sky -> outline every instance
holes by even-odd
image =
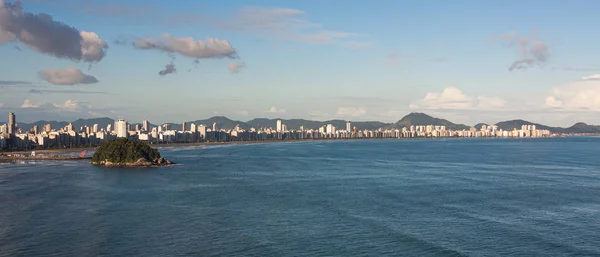
[[[136,123],[146,119],[154,123],[177,122],[220,116],[245,121],[255,118],[300,118],[318,120],[337,119],[394,122],[411,112],[422,112],[458,123],[473,125],[480,122],[491,124],[505,120],[522,119],[554,126],[569,126],[576,122],[600,125],[600,36],[596,31],[600,2],[592,0],[564,1],[390,1],[284,1],[48,0],[12,1],[0,3],[0,113],[16,112],[19,121],[53,120],[70,121],[80,118],[109,117],[126,119]]]

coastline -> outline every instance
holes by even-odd
[[[351,138],[329,139],[303,139],[281,140],[246,141],[209,142],[197,142],[175,143],[170,143],[150,144],[151,147],[156,149],[167,148],[185,147],[204,146],[227,145],[238,145],[261,144],[284,143],[309,142],[336,141],[354,141],[358,140],[365,141],[374,141],[387,140],[391,141],[400,140],[436,140],[469,139],[501,139],[503,138],[491,137],[479,137],[475,138],[457,137],[416,137],[414,138]],[[79,147],[75,148],[47,149],[23,151],[3,152],[6,154],[29,154],[34,151],[38,154],[76,154],[85,151],[95,151],[97,147]],[[542,138],[507,138],[504,139],[512,139],[516,140],[521,139],[544,139]],[[571,137],[592,136],[595,135],[567,135]]]

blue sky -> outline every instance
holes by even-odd
[[[11,16],[20,27],[18,15],[44,13],[78,31],[94,32],[107,45],[89,69],[84,57],[65,59],[41,50],[21,35],[9,40],[11,29],[0,27],[0,102],[0,112],[15,111],[21,121],[45,120],[72,120],[76,118],[103,117],[124,118],[136,122],[146,118],[155,123],[202,119],[217,115],[243,120],[262,117],[396,121],[408,113],[417,111],[471,125],[480,122],[492,123],[504,120],[520,118],[553,125],[569,126],[577,120],[600,125],[600,77],[593,76],[600,73],[600,37],[595,32],[600,1],[505,1],[501,2],[459,1],[318,1],[138,1],[108,1],[24,0],[22,13]],[[173,44],[172,39],[191,38],[195,41],[213,38],[226,42],[209,54]],[[42,42],[51,29],[39,34],[25,23],[23,29]],[[159,72],[169,63],[174,64],[178,72],[160,76]],[[234,60],[225,55],[234,50],[240,58]],[[243,66],[233,72],[228,68],[231,63]],[[91,83],[84,75],[93,76],[98,82]],[[27,82],[32,84],[12,84],[8,82]],[[144,50],[139,43],[150,43]],[[118,39],[125,44],[114,43]]]

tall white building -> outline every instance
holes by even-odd
[[[326,128],[326,132],[329,136],[330,135],[335,133],[335,127],[331,124],[327,124]]]
[[[148,132],[149,130],[149,124],[148,120],[143,120],[142,127],[143,131],[144,131]]]
[[[182,130],[181,131],[185,132],[187,127],[187,123],[185,122],[183,122],[182,125]]]
[[[116,133],[118,138],[124,138],[128,137],[128,133],[127,128],[128,124],[127,121],[123,120],[124,119],[120,119],[115,122],[116,126],[115,127]]]
[[[197,132],[197,125],[193,123],[191,123],[190,128],[191,132],[193,132],[193,133]]]
[[[346,131],[349,132],[351,131],[351,125],[350,121],[347,121],[346,126]]]
[[[97,133],[99,130],[99,125],[98,124],[94,124],[92,128],[92,132],[95,133]]]
[[[277,120],[277,125],[276,125],[277,127],[276,128],[277,132],[282,132],[282,122],[281,120]]]
[[[206,138],[206,127],[205,125],[202,125],[198,126],[198,131],[201,137],[204,139]]]
[[[213,124],[212,130],[214,133],[217,129],[217,124],[215,121]]]

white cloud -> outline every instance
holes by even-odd
[[[37,108],[41,107],[43,103],[38,103],[34,102],[29,99],[25,99],[23,105],[22,103],[21,108]]]
[[[164,34],[162,38],[142,38],[135,40],[134,47],[140,49],[153,49],[171,53],[178,53],[184,56],[192,58],[229,58],[234,59],[238,58],[236,51],[232,46],[229,41],[209,37],[204,40],[195,40],[192,38],[180,38],[174,37],[168,34]]]
[[[246,110],[243,110],[238,112],[236,113],[243,116],[248,116],[249,114],[250,113]]]
[[[61,104],[53,104],[53,106],[59,109],[63,110],[67,110],[71,111],[79,109],[79,107],[80,107],[78,102],[73,100],[66,100],[65,103]]]
[[[268,112],[271,113],[286,113],[286,110],[284,109],[279,109],[274,106],[272,106],[269,110]]]
[[[230,62],[228,65],[228,67],[231,73],[238,73],[241,69],[245,67],[245,63],[243,62]]]
[[[367,112],[365,108],[347,107],[339,107],[336,113],[336,116],[343,117],[357,117],[364,116],[366,113]]]
[[[588,79],[587,80],[574,82],[568,84],[555,87],[551,90],[545,101],[545,106],[550,108],[571,111],[586,111],[584,110],[600,111],[600,80]]]
[[[81,38],[81,46],[82,60],[90,62],[97,62],[101,60],[105,55],[105,50],[108,46],[105,41],[100,38],[99,35],[93,32],[82,31],[80,32]]]
[[[505,106],[505,101],[498,97],[479,96],[475,97],[465,95],[462,91],[455,87],[446,87],[441,93],[435,92],[428,92],[423,99],[414,102],[409,105],[409,109],[428,109],[432,110],[443,109],[463,110],[478,109],[485,110],[501,108]]]
[[[595,74],[593,75],[582,77],[582,80],[600,80],[600,74]]]
[[[63,69],[47,69],[39,72],[38,74],[40,78],[50,83],[57,85],[66,85],[85,84],[89,84],[96,83],[99,81],[93,76],[85,74],[80,70],[73,67],[68,67]]]

